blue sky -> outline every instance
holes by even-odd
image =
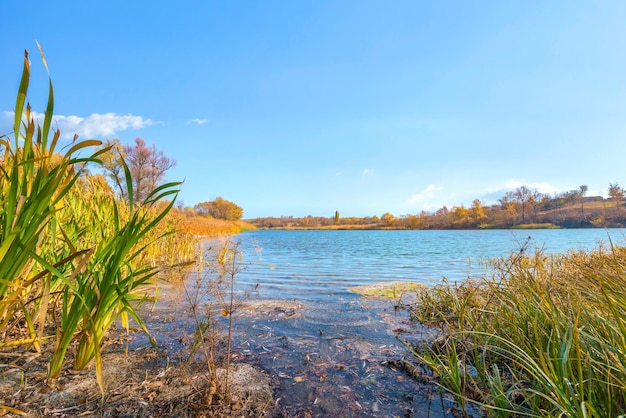
[[[34,70],[29,99],[35,110],[44,111],[47,79],[34,40],[43,46],[55,88],[57,124],[67,138],[78,132],[82,138],[117,138],[128,144],[139,136],[178,161],[168,180],[185,180],[180,197],[189,206],[221,196],[242,206],[246,218],[265,216],[333,216],[336,209],[344,216],[400,215],[462,204],[469,206],[476,197],[488,204],[522,184],[552,194],[588,185],[590,195],[605,194],[610,181],[626,185],[626,2],[618,1],[318,1],[206,2],[74,1],[5,2],[4,6],[0,41],[0,132],[9,133],[24,49],[29,49]]]

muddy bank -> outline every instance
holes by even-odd
[[[103,394],[97,383],[93,361],[86,370],[76,371],[71,369],[74,347],[70,347],[64,369],[57,379],[47,379],[47,363],[54,349],[51,339],[44,344],[40,353],[29,352],[23,347],[0,350],[0,416],[59,417],[89,416],[110,417],[187,417],[220,416],[249,417],[272,416],[275,404],[272,394],[271,376],[259,368],[243,362],[232,362],[229,370],[228,391],[223,387],[212,385],[203,358],[197,356],[188,362],[189,347],[193,339],[193,328],[187,303],[181,296],[181,287],[168,283],[160,283],[157,292],[159,299],[155,304],[146,303],[137,309],[159,344],[152,346],[144,332],[133,326],[129,332],[115,324],[105,338],[102,358],[105,387]],[[225,382],[225,369],[221,366],[217,371],[221,382]]]
[[[219,389],[212,388],[203,364],[193,362],[188,364],[176,360],[166,348],[141,347],[125,354],[125,336],[111,342],[103,354],[103,371],[106,388],[103,397],[96,380],[93,365],[82,371],[72,371],[68,365],[57,379],[47,380],[47,363],[51,350],[47,350],[39,355],[27,356],[0,352],[0,405],[7,406],[11,409],[0,410],[0,416],[63,417],[86,416],[115,417],[174,417],[230,416],[241,417],[269,416],[274,406],[271,390],[271,380],[268,374],[248,364],[233,364],[229,374],[229,399],[222,396]],[[110,334],[122,335],[118,329]]]
[[[233,342],[229,377],[230,400],[210,386],[203,354],[197,353],[190,365],[185,362],[193,344],[195,328],[191,310],[179,286],[166,283],[159,285],[159,300],[155,305],[145,304],[140,307],[141,316],[159,344],[152,348],[145,334],[135,329],[129,334],[118,328],[111,332],[103,356],[106,391],[103,399],[97,384],[93,367],[80,372],[69,371],[69,362],[61,376],[53,381],[46,381],[46,364],[50,351],[29,357],[0,352],[1,372],[4,376],[0,384],[0,402],[26,412],[28,416],[193,416],[288,417],[337,416],[352,417],[425,416],[438,417],[453,416],[455,410],[453,402],[428,380],[421,379],[401,341],[415,339],[432,338],[432,333],[409,321],[406,312],[399,310],[388,300],[357,295],[340,303],[326,305],[290,300],[251,298],[240,304],[234,313]],[[217,361],[223,363],[225,352],[225,333],[217,334],[216,351],[223,357]],[[226,318],[219,315],[215,326],[225,330]]]

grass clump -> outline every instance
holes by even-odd
[[[368,285],[362,285],[349,288],[349,291],[365,296],[390,299],[400,300],[405,293],[413,293],[425,287],[423,284],[411,282],[399,282],[385,282]]]
[[[512,226],[511,229],[560,229],[561,227],[557,225],[555,225],[551,223],[529,223],[527,224],[523,224]]]
[[[493,262],[493,277],[473,279],[460,284],[443,283],[418,294],[418,301],[410,308],[414,319],[439,328],[441,332],[436,340],[410,348],[417,360],[427,367],[439,384],[453,395],[464,410],[468,402],[480,405],[489,416],[568,416],[595,417],[618,416],[626,413],[626,262],[626,247],[599,248],[591,252],[575,251],[549,257],[539,250],[529,256],[524,248],[518,253]]]

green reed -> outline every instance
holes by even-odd
[[[39,346],[51,293],[57,284],[73,274],[71,265],[74,260],[79,266],[87,253],[70,245],[60,231],[61,226],[55,219],[59,207],[79,176],[78,165],[90,161],[96,161],[97,152],[86,158],[79,157],[80,151],[100,145],[99,141],[74,142],[63,155],[55,153],[61,132],[55,130],[50,141],[49,137],[54,103],[53,89],[50,82],[48,102],[42,128],[34,123],[34,115],[26,99],[30,77],[30,63],[25,53],[23,71],[16,102],[13,141],[7,135],[0,138],[2,153],[0,164],[0,330],[4,340],[0,345],[12,345],[30,342]],[[29,335],[23,340],[6,341],[5,330],[16,319],[25,322]],[[34,332],[37,324],[39,332]],[[61,251],[63,247],[69,251]]]
[[[174,199],[153,217],[150,207],[178,191],[173,189],[180,183],[169,183],[155,189],[141,206],[128,205],[125,209],[129,211],[127,219],[123,218],[120,209],[120,203],[112,201],[112,213],[107,217],[113,225],[107,225],[92,250],[85,269],[75,276],[75,289],[68,288],[64,289],[60,336],[51,361],[49,375],[55,377],[61,369],[67,349],[74,339],[77,332],[79,336],[77,352],[74,365],[76,369],[82,369],[95,357],[97,375],[102,388],[102,365],[100,355],[100,347],[104,336],[114,321],[120,316],[126,325],[128,314],[147,332],[145,325],[136,313],[130,302],[138,298],[134,291],[147,283],[159,270],[136,260],[140,259],[148,244],[139,245],[141,239],[161,221],[174,204]],[[127,169],[128,188],[132,187]],[[132,191],[129,189],[130,202],[132,204]],[[111,228],[113,233],[107,234]]]
[[[539,251],[532,255],[518,254],[494,262],[494,275],[489,278],[471,280],[460,285],[442,284],[421,294],[412,310],[415,319],[441,328],[441,335],[437,340],[410,348],[417,359],[429,368],[441,386],[453,394],[462,407],[469,402],[480,405],[489,416],[571,416],[592,417],[615,416],[626,413],[626,294],[626,248],[612,247],[588,252],[573,252],[549,257]]]
[[[163,254],[187,246],[185,235],[161,225],[174,204],[180,183],[169,183],[158,187],[142,202],[133,202],[131,173],[125,168],[128,201],[117,200],[101,175],[89,175],[84,166],[88,163],[100,163],[98,156],[111,149],[97,149],[101,142],[96,140],[74,141],[61,153],[57,152],[60,131],[51,132],[54,95],[50,81],[48,100],[42,126],[35,123],[34,114],[26,100],[30,78],[30,65],[27,52],[16,102],[13,138],[0,136],[0,298],[0,347],[31,344],[39,351],[42,340],[52,331],[56,336],[56,344],[49,367],[49,375],[54,378],[60,372],[69,346],[76,343],[75,368],[82,368],[95,358],[98,381],[103,389],[100,349],[105,333],[118,317],[125,325],[131,316],[147,331],[134,309],[133,301],[141,298],[140,288],[159,272],[164,264],[153,260],[163,258]],[[154,244],[164,237],[169,237],[165,247]]]

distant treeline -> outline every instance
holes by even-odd
[[[580,228],[603,227],[626,227],[626,207],[624,203],[625,191],[615,182],[609,186],[607,199],[600,196],[586,197],[587,186],[552,196],[540,193],[536,190],[523,186],[506,194],[494,205],[484,205],[476,198],[470,207],[460,205],[449,208],[445,206],[434,212],[423,211],[418,214],[403,215],[397,217],[390,213],[364,217],[341,217],[338,211],[332,217],[312,216],[297,218],[289,216],[258,218],[247,221],[262,229],[280,228],[285,229],[483,229],[526,228]]]

